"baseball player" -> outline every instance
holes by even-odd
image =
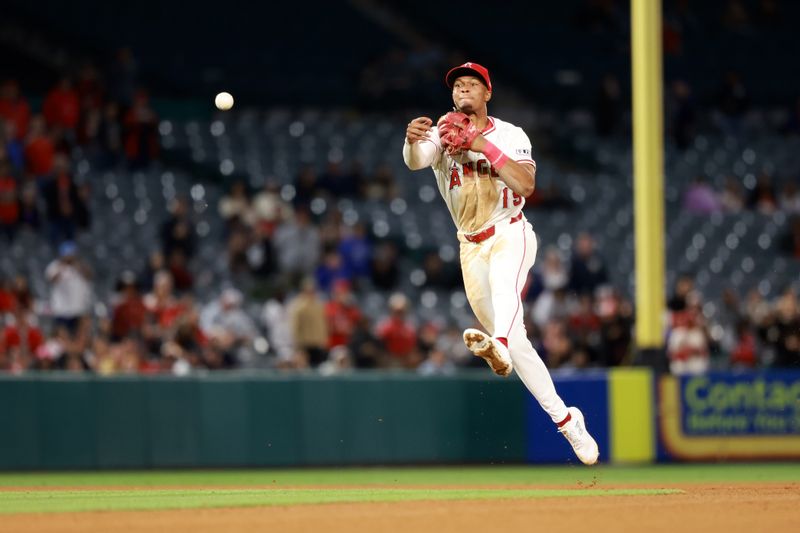
[[[522,213],[525,200],[534,190],[536,166],[531,154],[531,142],[519,127],[487,115],[487,105],[493,93],[488,70],[480,64],[468,62],[450,70],[445,77],[446,85],[451,89],[455,110],[440,118],[436,125],[427,117],[417,117],[408,124],[402,157],[410,170],[432,167],[441,194],[454,220],[460,245],[460,259],[467,298],[478,320],[491,335],[471,328],[464,331],[464,341],[473,354],[484,359],[497,375],[508,376],[515,367],[517,374],[570,443],[579,459],[586,464],[594,464],[598,457],[598,446],[587,430],[581,411],[575,407],[567,407],[556,391],[548,370],[528,339],[524,325],[520,293],[536,255],[537,243],[532,227]]]

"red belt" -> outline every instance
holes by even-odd
[[[478,243],[482,242],[491,237],[495,235],[495,226],[492,226],[478,233],[470,234],[469,235],[465,234],[464,237],[467,241],[474,243]],[[518,215],[510,219],[510,225],[522,219],[522,213],[519,213]]]

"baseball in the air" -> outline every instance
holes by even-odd
[[[221,92],[216,95],[215,100],[215,106],[220,110],[227,110],[231,109],[234,103],[233,97],[230,93],[226,92]]]

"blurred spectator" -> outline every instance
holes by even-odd
[[[64,241],[74,239],[77,228],[87,228],[89,221],[88,207],[80,196],[78,188],[74,181],[69,168],[70,162],[67,156],[58,153],[53,166],[53,175],[44,181],[42,187],[42,193],[46,206],[51,244],[55,246]]]
[[[414,368],[420,363],[420,358],[416,348],[417,342],[416,329],[413,323],[408,319],[409,305],[407,298],[403,294],[395,293],[389,299],[390,316],[377,325],[377,336],[383,343],[386,350],[391,357],[390,366],[401,366],[407,368]]]
[[[570,334],[579,348],[586,351],[592,360],[599,358],[601,339],[600,333],[601,327],[601,321],[594,308],[594,300],[592,295],[588,294],[582,294],[579,298],[576,308],[569,315],[567,324],[569,328]]]
[[[708,215],[720,211],[721,207],[720,202],[715,192],[703,175],[697,175],[692,183],[685,192],[683,206],[688,213],[695,215]]]
[[[101,117],[97,125],[96,136],[101,168],[110,168],[115,166],[121,162],[123,153],[123,137],[122,126],[120,122],[120,114],[119,105],[115,102],[107,102],[103,108]]]
[[[423,376],[446,375],[453,375],[456,371],[456,367],[454,363],[448,359],[446,354],[441,350],[435,349],[430,352],[428,356],[420,365],[417,369],[418,373]]]
[[[34,298],[27,278],[22,275],[16,275],[12,281],[11,289],[16,307],[25,310],[26,312],[33,313],[34,309]]]
[[[790,257],[800,260],[800,216],[795,216],[790,221],[788,230],[784,234],[781,239],[781,250]]]
[[[344,226],[342,212],[336,207],[327,210],[323,218],[316,224],[319,229],[321,249],[326,251],[338,249],[339,244],[341,241]]]
[[[555,320],[565,320],[569,315],[573,307],[573,302],[565,287],[561,287],[554,290],[545,290],[539,297],[534,304],[531,310],[531,318],[538,327],[543,327],[548,323]]]
[[[353,366],[353,362],[351,356],[347,347],[341,345],[332,349],[329,353],[328,357],[318,368],[320,375],[329,376],[338,375],[350,371]]]
[[[352,354],[355,366],[362,369],[371,369],[383,366],[386,352],[380,341],[373,333],[370,318],[363,314],[356,323],[354,328],[350,336],[350,340],[348,346]]]
[[[367,236],[366,227],[361,221],[352,226],[344,228],[344,234],[338,246],[338,251],[341,256],[345,266],[349,273],[355,278],[365,278],[369,276],[370,268],[370,261],[372,253],[372,247]]]
[[[64,76],[58,81],[57,85],[49,91],[43,103],[43,114],[48,126],[52,128],[62,128],[73,134],[77,126],[80,115],[80,103],[78,93],[74,88],[72,82],[69,77]]]
[[[438,252],[432,251],[427,254],[423,261],[423,270],[425,274],[425,287],[443,290],[454,290],[463,286],[462,281],[461,269],[452,263],[445,263]]]
[[[726,287],[723,291],[721,297],[721,302],[716,319],[717,324],[722,328],[722,334],[719,340],[720,345],[727,353],[731,352],[739,341],[739,333],[737,330],[740,322],[747,322],[744,316],[743,310],[736,292],[732,287]]]
[[[23,307],[16,307],[6,324],[0,344],[0,369],[16,373],[21,372],[31,367],[37,350],[45,343],[45,338],[37,323],[35,316]]]
[[[317,266],[320,255],[320,241],[319,230],[312,224],[310,214],[306,208],[298,208],[293,219],[284,223],[277,229],[273,241],[282,271],[295,278],[300,276],[312,274]]]
[[[205,335],[211,339],[212,344],[222,352],[230,355],[237,363],[248,363],[252,361],[255,355],[253,348],[253,342],[258,335],[258,328],[250,316],[242,309],[243,297],[242,293],[237,289],[229,288],[224,290],[216,301],[212,301],[203,308],[200,317],[200,326]]]
[[[38,178],[49,175],[53,168],[53,162],[55,154],[55,146],[51,136],[47,133],[44,119],[41,115],[37,115],[31,120],[30,127],[27,137],[24,151],[26,164],[26,168],[28,173]]]
[[[387,162],[379,165],[375,170],[372,177],[366,182],[366,200],[387,201],[398,196],[399,192],[391,166]]]
[[[23,139],[27,136],[30,117],[30,107],[26,99],[21,95],[18,83],[14,80],[5,80],[0,87],[0,116],[13,124],[17,139]]]
[[[188,266],[186,256],[181,248],[174,248],[169,254],[167,262],[168,269],[172,276],[175,290],[180,293],[191,291],[194,284],[194,278]]]
[[[670,372],[675,375],[694,375],[706,373],[710,366],[710,358],[709,337],[705,327],[699,296],[693,292],[686,296],[687,305],[684,311],[673,312],[671,320],[672,327],[667,340],[667,352],[670,363]]]
[[[597,301],[597,314],[601,322],[600,331],[600,362],[604,367],[625,365],[630,359],[633,338],[632,331],[634,322],[633,307],[629,301],[623,299],[614,289],[600,289]]]
[[[72,336],[77,333],[82,321],[90,313],[92,302],[92,288],[90,280],[91,276],[89,269],[77,256],[77,247],[73,241],[65,241],[59,247],[59,257],[50,263],[45,270],[45,277],[51,286],[50,301],[51,312],[54,318],[56,327],[64,327]]]
[[[619,131],[622,121],[623,106],[619,81],[613,74],[607,72],[602,79],[595,104],[595,127],[597,134],[603,137],[607,137]]]
[[[339,253],[335,250],[329,250],[323,256],[321,264],[315,269],[315,277],[317,285],[322,292],[329,293],[335,282],[340,281],[345,281],[349,282],[351,277],[345,266]]]
[[[232,361],[225,358],[223,354],[215,353],[209,349],[209,342],[199,325],[198,315],[192,305],[186,305],[187,311],[176,320],[176,326],[171,336],[167,337],[160,350],[162,369],[170,371],[177,375],[184,375],[189,373],[192,367],[203,367],[215,369],[233,366]]]
[[[485,363],[482,359],[473,355],[468,349],[463,341],[463,334],[462,329],[454,325],[450,325],[444,329],[437,339],[435,349],[444,352],[446,358],[458,366],[469,366],[473,365],[483,367]]]
[[[122,121],[124,128],[124,151],[132,168],[143,168],[158,157],[159,149],[159,139],[157,130],[158,118],[155,112],[150,106],[148,94],[144,91],[138,91],[134,97],[133,104],[124,116]]]
[[[288,312],[294,347],[307,353],[310,366],[316,367],[327,358],[327,347],[329,338],[324,303],[319,297],[313,280],[307,277],[303,282],[300,293],[289,303]]]
[[[100,108],[103,102],[104,96],[104,88],[98,71],[92,63],[85,63],[80,68],[75,86],[75,88],[82,106],[85,110],[89,108]]]
[[[734,214],[741,212],[744,207],[744,197],[741,186],[738,180],[732,176],[728,176],[725,181],[724,187],[720,195],[720,203],[724,212]]]
[[[421,357],[426,357],[436,347],[436,343],[440,333],[440,325],[433,321],[427,321],[418,329],[417,342],[417,348]]]
[[[361,313],[353,295],[350,284],[347,280],[341,279],[333,283],[331,298],[326,304],[325,311],[328,327],[328,349],[349,344],[351,336],[361,318]]]
[[[312,165],[305,165],[300,170],[294,182],[295,194],[292,200],[293,204],[296,208],[304,207],[308,208],[312,200],[316,197],[319,190],[318,179],[316,171]]]
[[[736,332],[735,343],[730,353],[730,361],[732,368],[736,369],[757,367],[758,362],[758,348],[756,342],[756,338],[752,331],[748,322],[744,320],[740,320],[736,326]]]
[[[755,188],[751,191],[747,201],[747,207],[763,214],[772,214],[777,209],[778,205],[772,181],[772,177],[766,173],[762,173],[758,178]]]
[[[398,251],[396,245],[387,241],[377,245],[372,259],[370,276],[373,284],[376,288],[383,290],[393,290],[397,285],[399,275],[398,264]]]
[[[570,272],[569,288],[578,294],[587,293],[593,293],[599,286],[608,282],[608,274],[603,260],[595,250],[595,245],[593,237],[585,232],[579,234],[576,240],[576,244],[571,263]]]
[[[326,169],[322,174],[319,179],[318,185],[320,190],[325,192],[331,197],[335,199],[340,198],[353,198],[357,197],[361,185],[354,176],[345,173],[340,162],[330,161],[327,166]]]
[[[541,271],[543,290],[552,292],[556,290],[565,288],[569,281],[569,276],[557,247],[553,246],[549,246],[545,251],[545,255],[542,265]]]
[[[785,290],[776,303],[774,324],[767,333],[767,337],[776,348],[775,366],[782,367],[800,367],[800,309],[795,291],[790,287]]]
[[[673,293],[667,302],[667,307],[671,312],[676,312],[685,310],[687,305],[687,298],[690,293],[694,291],[694,277],[688,274],[680,274],[676,281]]]
[[[150,254],[144,267],[138,276],[138,285],[144,294],[153,290],[156,272],[166,269],[166,262],[163,253],[158,250],[153,250]]]
[[[277,226],[283,222],[291,219],[292,215],[292,207],[281,198],[279,185],[273,181],[268,181],[264,188],[254,198],[252,202],[252,208],[255,225],[257,224],[261,232],[268,236],[272,236]]]
[[[252,234],[249,227],[243,224],[237,217],[229,221],[228,232],[227,246],[228,268],[232,274],[236,274],[249,271],[251,262],[248,257],[248,252],[253,243]]]
[[[6,120],[0,117],[0,160],[3,159],[3,150],[5,150],[5,156],[12,169],[15,174],[21,174],[25,167],[25,162],[24,145],[21,139],[17,138],[15,124],[10,120]]]
[[[678,149],[683,150],[691,146],[695,136],[697,119],[695,105],[690,86],[688,83],[682,80],[677,80],[671,83],[668,100],[669,132],[674,142]]]
[[[5,278],[2,272],[0,272],[0,322],[1,324],[5,314],[13,312],[17,306],[17,302],[9,279]]]
[[[19,227],[37,231],[41,226],[41,215],[38,201],[36,184],[32,181],[22,184],[20,199],[19,222]]]
[[[268,333],[268,339],[274,353],[277,358],[278,365],[285,366],[291,362],[293,354],[293,342],[291,324],[285,293],[279,289],[264,305],[262,312],[262,318]]]
[[[781,210],[790,215],[800,215],[800,192],[798,192],[797,183],[794,181],[788,181],[784,186],[779,196],[779,204]]]
[[[165,270],[159,270],[153,276],[153,290],[145,295],[144,302],[148,312],[148,319],[144,331],[148,350],[152,353],[160,353],[162,343],[173,329],[178,319],[188,311],[186,301],[179,300],[173,293],[173,280],[171,274]]]
[[[587,354],[580,350],[576,350],[571,339],[567,333],[566,324],[560,320],[552,320],[545,325],[543,329],[542,342],[542,356],[544,357],[549,368],[576,367],[584,367],[588,365],[589,361]]]
[[[137,286],[136,277],[132,271],[124,271],[121,275],[119,284],[120,298],[114,307],[111,325],[111,340],[117,342],[129,337],[141,338],[146,320],[147,309]]]
[[[193,256],[195,248],[195,233],[194,226],[190,218],[189,205],[187,199],[181,197],[173,199],[170,208],[170,216],[163,224],[161,228],[161,237],[164,256],[169,257],[172,251],[177,249],[183,252],[184,256],[189,259]]]
[[[16,179],[11,174],[10,167],[5,160],[0,159],[0,236],[4,238],[9,243],[13,240],[18,228],[20,210],[18,188]]]
[[[236,180],[232,184],[227,194],[220,199],[218,209],[220,215],[229,227],[236,221],[247,226],[253,225],[254,221],[254,214],[252,209],[245,182],[241,180]]]

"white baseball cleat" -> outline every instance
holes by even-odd
[[[464,331],[463,336],[464,341],[469,350],[472,351],[475,356],[483,358],[496,374],[505,377],[509,375],[513,369],[513,364],[507,347],[501,342],[481,331],[473,328],[469,328]]]
[[[559,430],[569,442],[578,458],[586,465],[592,465],[596,463],[598,459],[599,451],[597,443],[587,430],[582,412],[577,407],[569,407],[568,409],[571,419],[565,424]]]

